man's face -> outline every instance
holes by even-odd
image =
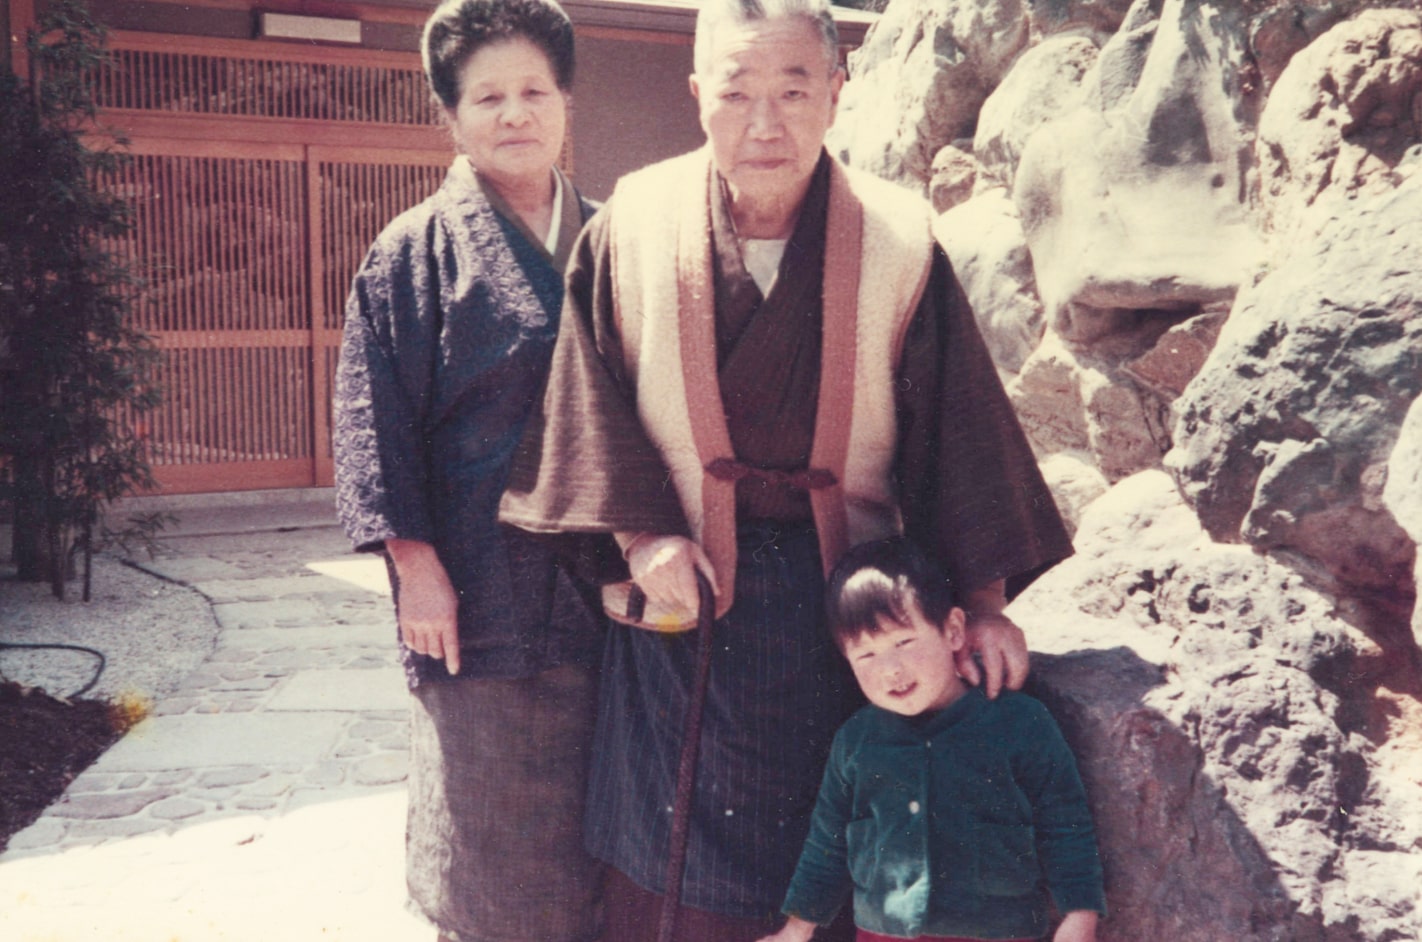
[[[733,195],[758,201],[784,199],[804,188],[817,162],[825,135],[832,123],[844,75],[835,62],[831,64],[817,28],[803,17],[789,17],[719,26],[712,35],[706,73],[691,76],[691,90],[698,101],[701,124],[711,144],[717,168],[731,186]]]
[[[905,625],[886,618],[880,621],[880,632],[859,634],[844,641],[844,653],[866,698],[881,709],[907,716],[915,716],[927,711],[942,709],[961,697],[967,688],[955,672],[954,653],[964,645],[965,618],[962,609],[953,608],[941,627],[932,624],[915,606],[911,606],[909,622]]]

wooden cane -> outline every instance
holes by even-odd
[[[713,590],[705,576],[697,571],[697,581],[699,598],[697,655],[692,690],[688,704],[673,809],[665,887],[657,942],[673,942],[681,894],[692,809],[702,721],[709,680],[712,651],[712,628],[715,616],[715,599]]]

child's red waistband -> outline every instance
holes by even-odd
[[[856,942],[905,942],[905,939],[877,934],[861,928],[857,929]],[[920,936],[908,941],[907,942],[983,942],[983,940],[959,937]],[[996,940],[996,942],[1038,942],[1038,939],[1022,939]]]

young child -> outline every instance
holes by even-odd
[[[827,614],[831,630],[869,702],[840,728],[834,740],[806,843],[783,907],[788,924],[761,942],[807,942],[817,926],[829,923],[852,890],[859,942],[1042,939],[1049,928],[1047,894],[1063,917],[1054,942],[1095,942],[1098,916],[1105,911],[1101,871],[1091,818],[1075,762],[1053,719],[1036,699],[1008,691],[991,701],[956,675],[952,655],[964,645],[965,612],[954,605],[949,582],[906,540],[892,538],[852,548],[831,574],[827,590]]]

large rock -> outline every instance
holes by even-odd
[[[1244,540],[1260,548],[1293,551],[1319,563],[1345,582],[1403,599],[1411,594],[1415,545],[1383,505],[1381,491],[1404,415],[1422,390],[1422,174],[1388,193],[1348,204],[1348,214],[1299,247],[1237,302],[1209,360],[1178,402],[1174,449],[1166,460],[1208,531],[1221,541]]]
[[[1398,10],[1372,10],[1336,27],[1294,57],[1275,84],[1260,120],[1258,147],[1262,207],[1280,245],[1315,234],[1346,200],[1395,187],[1398,167],[1408,149],[1422,141],[1422,14]]]
[[[1329,29],[1365,6],[1402,6],[1406,4],[1363,0],[1276,0],[1258,13],[1251,24],[1250,47],[1257,74],[1250,73],[1249,80],[1260,84],[1266,90],[1270,89],[1293,57]]]
[[[1110,35],[1119,28],[1129,9],[1133,4],[1133,0],[1036,0],[1031,5],[1029,20],[1034,40],[1068,31],[1084,31],[1097,34]]]
[[[1070,535],[1074,534],[1079,526],[1082,515],[1088,506],[1109,490],[1110,485],[1089,454],[1081,451],[1057,451],[1041,459],[1039,467]]]
[[[1063,343],[1060,337],[1049,332],[1006,388],[1023,428],[1039,456],[1065,452],[1087,455],[1104,478],[1112,483],[1137,472],[1160,467],[1163,456],[1170,447],[1168,402],[1130,378],[1117,364],[1091,352],[1077,350]]]
[[[1415,544],[1422,544],[1422,397],[1413,402],[1401,426],[1396,443],[1388,459],[1386,483],[1383,490],[1383,504]],[[1422,604],[1415,604],[1412,616],[1412,633],[1418,645],[1422,647]],[[1422,554],[1415,560],[1414,585],[1422,585]]]
[[[1359,723],[1383,694],[1359,665],[1379,662],[1368,638],[1339,617],[1339,599],[1309,584],[1291,567],[1244,547],[1211,542],[1167,475],[1156,470],[1128,478],[1087,508],[1076,536],[1077,555],[1042,577],[1008,612],[1027,632],[1035,650],[1033,690],[1052,708],[1077,752],[1094,809],[1105,862],[1112,915],[1102,926],[1102,942],[1258,940],[1301,942],[1416,939],[1422,930],[1417,886],[1422,884],[1422,789],[1383,759]]]
[[[1252,139],[1252,102],[1240,79],[1248,59],[1241,13],[1231,5],[1173,0],[1135,3],[1121,29],[1104,48],[1085,81],[1085,104],[1029,137],[1018,166],[1014,192],[1034,261],[1039,286],[1051,326],[1072,343],[1092,343],[1157,312],[1177,318],[1229,299],[1257,265],[1261,250],[1246,211],[1246,172]]]
[[[921,191],[930,177],[933,158],[944,145],[973,134],[980,106],[1028,42],[1027,0],[895,0],[870,30],[863,44],[849,58],[851,79],[842,93],[837,120],[828,140],[829,147],[853,164]]]
[[[1011,189],[1019,160],[1027,140],[1045,123],[1079,107],[1084,95],[1082,84],[1084,76],[1097,58],[1099,47],[1091,37],[1079,35],[1063,35],[1050,38],[1025,52],[983,104],[979,112],[973,150],[983,169],[984,186],[997,185]]]
[[[934,224],[934,233],[952,263],[976,317],[978,327],[999,370],[1015,374],[1040,341],[1045,327],[1042,306],[1037,294],[1032,265],[1015,207],[1003,190],[992,189],[942,214]]]
[[[933,159],[928,187],[928,197],[936,212],[942,213],[965,202],[971,198],[976,187],[980,169],[978,162],[970,151],[970,145],[966,148],[957,144],[950,144],[941,148]]]

